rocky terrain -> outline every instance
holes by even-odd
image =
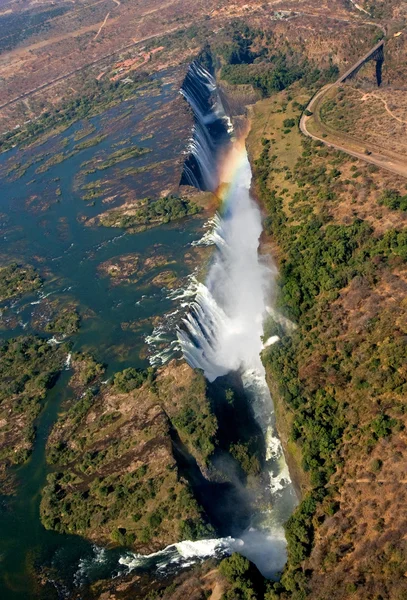
[[[187,365],[172,365],[156,377],[129,369],[115,375],[112,382],[97,389],[103,371],[88,356],[73,356],[74,373],[71,384],[80,395],[61,416],[48,440],[48,460],[55,466],[44,489],[41,510],[42,520],[45,526],[62,532],[79,533],[100,543],[118,543],[148,553],[184,538],[187,530],[190,536],[202,535],[205,530],[205,517],[177,463],[176,454],[183,446],[203,467],[214,448],[213,441],[217,426],[205,396],[205,383],[202,376],[194,373]],[[197,434],[188,435],[188,422],[193,422]]]
[[[271,252],[279,268],[277,308],[289,321],[267,321],[265,336],[279,335],[279,342],[265,349],[262,356],[276,408],[278,429],[301,502],[287,524],[288,561],[280,582],[266,582],[242,556],[206,563],[164,579],[136,574],[87,586],[83,598],[154,598],[324,600],[402,600],[407,597],[406,498],[406,403],[407,179],[368,161],[372,151],[393,153],[405,165],[407,109],[405,98],[406,2],[279,0],[268,2],[198,2],[194,14],[184,0],[127,2],[120,0],[27,3],[17,0],[0,6],[0,70],[2,151],[21,144],[16,156],[5,159],[1,175],[18,186],[28,169],[35,169],[33,181],[92,147],[92,155],[75,170],[71,179],[85,211],[75,210],[74,221],[104,234],[109,227],[134,235],[216,210],[220,199],[178,185],[193,116],[179,95],[154,107],[170,86],[176,91],[191,60],[197,57],[216,74],[225,105],[234,116],[249,116],[247,146],[253,169],[253,189],[264,213],[263,252]],[[253,495],[232,517],[244,524],[253,504],[262,505],[259,474],[264,460],[264,442],[236,378],[211,384],[180,360],[159,369],[107,369],[90,352],[94,339],[89,329],[82,348],[71,355],[70,397],[66,398],[45,443],[49,474],[42,490],[41,520],[47,531],[74,534],[100,544],[149,554],[175,542],[223,534],[222,524],[234,506],[233,486],[246,485]],[[31,335],[6,339],[1,345],[0,434],[0,475],[3,491],[10,492],[10,466],[27,462],[35,440],[35,426],[49,390],[66,363],[69,346]],[[147,278],[156,288],[174,288],[178,281],[173,259],[157,245],[151,256],[128,248],[98,261],[96,280],[120,291]],[[74,298],[47,300],[31,311],[32,325],[40,332],[62,336],[78,333],[82,315]],[[382,86],[377,87],[374,62],[366,64],[353,79],[329,91],[314,115],[306,113],[311,96],[328,85],[385,35]],[[37,291],[44,281],[30,265],[5,261],[0,270],[1,302]],[[51,195],[27,194],[23,204],[30,214],[46,213],[66,195],[55,177]],[[132,124],[126,101],[153,106],[141,116],[137,140],[126,137],[106,148],[108,135],[118,136]],[[128,334],[140,333],[145,324],[160,323],[160,317],[143,316],[135,320],[119,315],[117,327]],[[303,136],[299,128],[301,114],[314,119],[318,140]],[[328,145],[340,137],[352,151],[352,137],[362,149],[358,158]],[[190,266],[209,253],[190,251],[183,255]],[[81,125],[67,139],[54,137],[80,121]],[[4,329],[22,326],[17,318],[5,316]],[[101,132],[90,120],[97,115],[101,120]]]
[[[405,515],[400,503],[404,497],[405,403],[406,375],[402,357],[405,352],[406,233],[404,213],[383,201],[389,188],[403,197],[405,180],[315,142],[303,139],[291,122],[299,122],[295,103],[282,96],[256,104],[252,113],[252,130],[247,141],[254,163],[258,194],[269,216],[269,231],[279,259],[281,292],[280,305],[299,326],[295,332],[282,334],[282,343],[265,352],[264,359],[279,415],[278,420],[292,469],[303,490],[303,502],[287,525],[289,560],[281,585],[274,593],[284,598],[298,597],[325,598],[327,594],[335,598],[375,598],[378,589],[384,598],[401,598],[405,592]],[[258,130],[264,137],[259,144]]]
[[[18,124],[22,126],[25,121],[34,119],[42,112],[69,100],[86,91],[95,79],[101,84],[115,83],[187,62],[200,48],[202,39],[216,38],[226,22],[237,17],[273,30],[275,37],[302,46],[309,58],[327,63],[330,54],[337,63],[351,56],[354,48],[361,49],[365,35],[348,36],[347,32],[359,27],[368,17],[346,0],[324,3],[294,0],[246,3],[242,0],[231,3],[211,2],[197,6],[192,20],[187,3],[182,0],[173,0],[164,4],[145,0],[135,6],[126,3],[105,0],[96,5],[85,1],[65,2],[56,9],[46,2],[29,6],[17,1],[9,3],[7,10],[0,15],[5,26],[14,26],[15,35],[2,37],[3,49],[0,62],[0,76],[2,80],[3,100],[0,106],[1,130],[6,131]],[[26,26],[25,14],[33,12],[32,26]],[[341,35],[331,35],[339,30]]]

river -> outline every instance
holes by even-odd
[[[222,207],[205,234],[203,243],[214,243],[215,250],[205,283],[189,285],[192,276],[181,259],[202,230],[202,220],[194,220],[131,236],[109,229],[85,228],[78,218],[78,196],[72,189],[72,181],[83,160],[92,155],[88,149],[62,165],[55,165],[45,176],[35,177],[35,162],[17,182],[6,178],[2,182],[3,211],[9,217],[2,223],[4,252],[21,258],[36,255],[55,275],[41,292],[8,307],[18,315],[19,326],[3,333],[5,337],[26,332],[38,333],[30,320],[34,307],[49,294],[72,294],[89,315],[74,344],[75,351],[97,348],[97,358],[109,364],[110,373],[127,366],[144,366],[147,361],[140,353],[148,327],[143,325],[137,337],[119,327],[119,320],[130,321],[136,315],[141,322],[155,314],[167,314],[177,306],[184,306],[184,321],[168,321],[173,329],[170,348],[180,348],[188,364],[202,369],[210,383],[233,372],[239,377],[264,438],[265,452],[262,477],[262,504],[254,502],[249,524],[239,531],[230,524],[230,535],[217,539],[177,543],[151,556],[141,556],[120,548],[107,551],[76,537],[45,531],[39,520],[40,493],[49,469],[45,462],[45,445],[48,434],[70,392],[67,386],[70,371],[65,371],[49,394],[37,425],[37,438],[32,459],[17,471],[18,491],[16,496],[2,499],[0,507],[2,587],[1,597],[7,600],[20,600],[35,597],[34,572],[44,565],[55,571],[55,586],[61,596],[68,594],[70,588],[137,569],[150,572],[175,570],[212,555],[222,556],[237,550],[252,560],[266,577],[277,578],[287,557],[283,525],[297,502],[276,430],[274,410],[261,361],[263,325],[273,286],[275,271],[270,260],[259,256],[259,241],[262,230],[260,210],[250,195],[251,170],[243,140],[225,144],[231,133],[231,125],[224,112],[213,78],[203,69],[194,67],[184,96],[194,111],[195,120],[183,180],[202,189],[215,190],[221,180]],[[107,259],[130,252],[151,255],[158,247],[175,259],[177,272],[185,281],[185,288],[172,295],[145,282],[132,287],[111,287],[97,272],[98,264]],[[63,202],[51,202],[44,211],[38,201],[56,180],[62,191]],[[156,140],[144,142],[163,158],[168,151],[159,134]],[[159,94],[150,99],[152,104],[165,103],[173,88],[164,86]],[[116,130],[99,146],[114,148],[120,139],[120,132]],[[59,143],[70,146],[78,124],[61,135]],[[134,103],[132,121],[144,119],[142,110]],[[174,354],[163,348],[158,354],[165,362]],[[26,186],[30,186],[34,204],[25,202]],[[81,213],[96,214],[101,206],[82,208]],[[92,123],[99,132],[102,120],[97,116]],[[170,151],[179,152],[179,141]],[[139,143],[139,134],[132,139]],[[52,150],[52,141],[45,146]]]

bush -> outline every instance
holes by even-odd
[[[250,563],[248,559],[237,553],[233,553],[230,557],[223,560],[220,564],[219,569],[220,573],[230,581],[233,582],[240,577],[247,575],[250,569]]]
[[[382,460],[378,459],[374,459],[371,463],[370,468],[371,471],[375,473],[379,472],[381,469],[383,464]]]
[[[386,190],[382,195],[379,200],[379,204],[384,205],[388,207],[392,210],[398,210],[407,211],[407,195],[402,196],[397,190],[391,189],[393,190]]]
[[[371,427],[373,434],[376,439],[379,439],[384,437],[388,437],[392,433],[392,429],[397,425],[397,420],[392,418],[385,414],[384,413],[371,422]]]
[[[145,381],[151,376],[150,370],[142,370],[134,368],[127,368],[122,371],[115,374],[113,380],[113,385],[119,392],[124,393],[128,393],[142,386]]]
[[[225,600],[254,600],[264,597],[265,587],[265,581],[255,566],[247,559],[237,553],[233,553],[230,557],[223,560],[219,566],[219,571],[229,582],[233,584],[232,588],[227,591],[225,595]]]

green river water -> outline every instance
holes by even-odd
[[[2,339],[28,333],[45,334],[33,325],[33,315],[39,315],[48,298],[75,302],[82,317],[81,330],[69,339],[75,351],[88,351],[107,366],[107,375],[129,366],[144,367],[148,365],[145,336],[152,333],[151,317],[162,316],[174,310],[174,303],[166,290],[151,284],[152,277],[161,271],[159,267],[141,278],[137,284],[112,286],[109,278],[101,276],[98,267],[102,262],[118,256],[136,253],[142,257],[153,257],[158,252],[173,261],[171,268],[184,286],[193,267],[185,264],[184,255],[191,248],[190,243],[202,235],[203,218],[190,218],[131,236],[120,229],[84,226],[83,220],[122,203],[124,199],[152,196],[174,179],[174,160],[179,159],[187,140],[172,133],[171,111],[166,109],[178,96],[178,87],[172,82],[129,100],[90,120],[93,131],[85,140],[103,132],[108,136],[96,146],[84,150],[43,173],[34,172],[50,156],[61,151],[69,152],[75,145],[74,134],[90,124],[77,123],[33,149],[10,151],[0,157],[0,256],[3,263],[13,260],[34,265],[44,277],[44,285],[38,292],[6,303],[6,315],[14,317],[14,326],[1,330]],[[97,578],[117,572],[118,551],[113,551],[103,561],[97,560],[99,550],[80,538],[47,531],[40,524],[39,509],[41,491],[50,468],[45,462],[45,446],[48,435],[62,405],[72,392],[67,386],[70,374],[66,369],[48,395],[37,423],[37,434],[33,454],[27,463],[16,470],[16,495],[0,498],[0,597],[4,600],[25,600],[38,597],[33,572],[45,566],[58,574],[58,595],[64,596],[64,584],[80,583],[81,574],[80,565],[88,559],[94,567],[86,572],[88,578]],[[77,179],[82,163],[96,156],[103,157],[123,146],[134,144],[150,149],[148,154],[128,160],[104,171],[85,176],[86,183],[101,177],[115,179],[121,170],[130,166],[140,167],[160,162],[156,169],[122,177],[118,196],[106,206],[98,198],[93,206],[81,199]],[[46,153],[50,154],[28,168],[21,178],[9,169],[16,163],[24,164]],[[121,322],[142,322],[138,331],[123,330]],[[160,119],[159,127],[155,127],[154,118]],[[57,593],[49,587],[52,598]]]

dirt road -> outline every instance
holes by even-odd
[[[362,140],[354,139],[347,135],[346,137],[340,132],[335,132],[334,137],[321,121],[319,115],[319,109],[322,102],[328,91],[342,83],[343,75],[336,82],[323,87],[317,93],[311,100],[307,107],[307,110],[302,114],[300,122],[300,129],[303,134],[313,139],[321,142],[330,147],[335,148],[364,161],[370,163],[407,178],[407,162],[405,157],[398,156],[393,151],[391,154],[384,151],[380,151],[376,148]],[[316,131],[312,132],[309,129],[310,125],[316,127]],[[359,65],[360,59],[355,64],[355,66]],[[312,115],[305,114],[308,110]]]

